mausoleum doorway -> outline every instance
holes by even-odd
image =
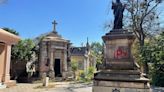
[[[61,70],[61,60],[59,59],[55,59],[54,66],[55,77],[62,77]]]

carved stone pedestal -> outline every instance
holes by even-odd
[[[140,72],[138,64],[135,62],[131,53],[131,46],[135,38],[135,37],[132,33],[127,31],[127,30],[120,29],[118,30],[113,30],[109,33],[102,37],[104,41],[105,45],[104,50],[104,60],[103,65],[104,69],[97,73],[95,73],[94,77],[93,92],[150,92],[150,90],[149,79],[143,77]]]
[[[105,70],[95,74],[93,90],[93,92],[150,92],[150,86],[148,80],[149,82],[149,80],[145,78],[140,75],[140,72],[135,71],[131,70],[125,70],[117,71],[119,70],[111,71],[105,71]]]

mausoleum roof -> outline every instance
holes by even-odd
[[[87,47],[71,47],[70,51],[71,55],[84,56],[85,55],[87,51]]]
[[[56,30],[57,21],[56,23],[55,19],[53,23],[52,21],[53,27],[53,31],[47,34],[43,40],[41,41],[50,41],[63,42],[69,43],[71,41],[67,40],[66,41],[63,37],[62,39],[62,36],[58,34],[58,32]]]
[[[64,40],[66,39],[62,38],[63,37],[56,32],[52,31],[53,32],[48,33],[43,40],[44,41],[51,41],[64,42],[69,42],[69,40]]]
[[[21,38],[17,36],[2,29],[0,29],[0,42],[3,42],[13,44],[17,43],[20,39]]]

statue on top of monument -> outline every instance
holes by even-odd
[[[116,0],[115,4],[112,0],[112,6],[114,17],[114,25],[113,29],[122,29],[123,23],[123,13],[125,8],[125,4],[124,6],[120,1],[121,0]]]

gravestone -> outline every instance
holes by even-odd
[[[121,0],[117,0],[117,2],[112,4],[112,9],[119,9],[114,11],[115,18],[117,18],[119,19],[115,19],[114,26],[113,30],[103,36],[102,38],[105,44],[104,49],[104,54],[103,69],[99,72],[95,73],[94,77],[93,88],[93,92],[150,92],[150,90],[149,79],[145,78],[140,71],[139,66],[134,60],[131,51],[131,47],[135,39],[135,35],[127,30],[122,29],[122,23],[117,24],[117,22],[122,22],[122,18],[118,18],[120,16],[122,16],[123,10],[125,6],[119,1]]]

